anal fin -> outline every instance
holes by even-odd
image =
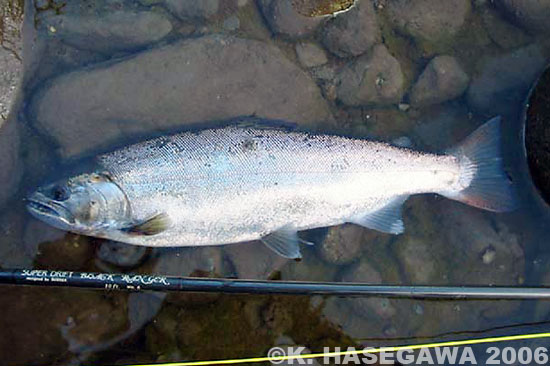
[[[301,258],[301,255],[299,247],[299,242],[301,241],[298,236],[296,229],[290,225],[287,225],[261,238],[261,239],[267,246],[278,254],[284,257],[294,259]]]
[[[404,232],[404,226],[402,218],[402,207],[408,196],[404,195],[405,196],[400,196],[390,201],[387,205],[373,212],[351,218],[349,222],[371,229],[386,233],[395,234],[400,234]]]

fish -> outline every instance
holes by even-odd
[[[62,230],[142,246],[159,247],[220,245],[260,240],[279,255],[288,258],[301,258],[300,244],[312,244],[299,238],[298,231],[349,223],[391,234],[403,234],[402,205],[411,195],[433,193],[483,209],[496,212],[507,212],[516,209],[518,204],[511,179],[504,170],[501,155],[501,117],[495,117],[481,126],[457,146],[439,154],[421,152],[380,142],[334,135],[308,133],[288,129],[233,125],[165,136],[139,143],[98,156],[96,169],[40,187],[28,197],[27,208],[34,217]]]

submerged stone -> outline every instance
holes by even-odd
[[[308,68],[324,65],[327,61],[327,57],[324,50],[318,46],[312,43],[297,43],[295,48],[298,59],[300,63],[303,67]]]
[[[7,121],[0,120],[0,165],[2,168],[0,171],[0,206],[5,204],[10,199],[17,190],[22,176],[22,167],[19,148],[19,138],[20,138],[17,124],[14,116]]]
[[[470,12],[471,8],[470,0],[417,0],[413,1],[405,0],[389,0],[387,6],[390,21],[402,32],[411,36],[419,43],[428,42],[434,44],[439,42],[446,41],[457,33],[462,27],[467,16]]]
[[[445,55],[433,58],[428,64],[414,85],[410,94],[411,103],[415,106],[425,106],[439,103],[459,97],[468,87],[469,77],[463,70],[455,58]]]
[[[318,247],[321,255],[327,262],[337,264],[343,264],[351,262],[357,259],[360,255],[364,241],[363,239],[364,229],[357,225],[349,224],[344,225],[339,225],[330,228],[324,240]]]
[[[43,20],[44,26],[51,37],[57,37],[76,48],[108,53],[117,51],[130,50],[156,42],[165,37],[172,29],[172,25],[169,19],[162,14],[150,11],[146,12],[114,11],[100,16],[94,15],[79,15],[65,14],[53,15],[49,13]]]
[[[286,58],[278,48],[264,42],[221,36],[206,36],[201,38],[185,40],[140,53],[132,57],[68,73],[50,81],[32,100],[31,113],[36,126],[56,140],[64,157],[75,156],[105,145],[116,139],[132,133],[142,133],[177,127],[181,129],[187,124],[247,115],[292,121],[302,124],[322,123],[333,120],[317,86],[307,74]]]
[[[362,56],[354,61],[349,65],[338,75],[337,90],[338,99],[344,103],[351,106],[368,105],[372,104],[381,105],[397,104],[402,98],[404,91],[404,77],[399,63],[388,51],[384,45],[379,45],[374,48],[372,53]]]
[[[532,33],[538,35],[541,33],[550,33],[550,2],[543,0],[502,0],[494,3],[502,10],[505,15]]]
[[[323,18],[306,16],[297,11],[293,4],[293,0],[259,0],[258,4],[272,32],[278,34],[292,38],[298,38],[313,34],[316,30],[323,20]]]
[[[502,55],[487,57],[479,62],[480,72],[472,78],[467,94],[468,103],[474,108],[482,112],[503,113],[513,108],[519,108],[526,96],[527,91],[546,64],[547,60],[541,47],[537,45],[530,45]]]
[[[198,1],[194,0],[164,0],[165,3],[169,10],[173,12],[177,16],[181,18],[191,18],[202,19],[210,17],[217,13],[219,9],[220,5],[220,0],[202,0]]]
[[[379,27],[376,18],[376,13],[371,0],[358,0],[355,6],[344,13],[339,14],[328,22],[325,27],[323,35],[323,41],[328,50],[338,56],[343,57],[357,56],[367,51],[382,40]]]
[[[289,260],[275,253],[260,241],[240,243],[225,246],[224,252],[231,263],[238,277],[245,279],[267,279],[276,271],[282,268]]]

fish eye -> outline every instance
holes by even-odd
[[[69,193],[68,189],[64,186],[60,185],[56,185],[52,190],[51,192],[51,196],[54,200],[59,201],[64,201],[68,199],[69,197]]]

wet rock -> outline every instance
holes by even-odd
[[[531,45],[503,55],[488,57],[481,61],[479,65],[479,72],[473,78],[467,93],[467,98],[470,106],[482,112],[504,113],[513,108],[518,108],[525,98],[528,90],[538,75],[545,66],[547,61],[539,45]]]
[[[501,223],[493,225],[484,218],[484,213],[467,206],[459,206],[449,211],[445,218],[445,223],[447,234],[447,246],[457,252],[451,258],[453,262],[450,266],[453,270],[450,277],[457,283],[464,283],[494,285],[515,285],[525,277],[525,260],[520,238]],[[488,260],[488,253],[493,259]],[[445,202],[449,205],[453,202]]]
[[[307,36],[313,34],[323,19],[319,17],[309,17],[301,14],[294,8],[292,0],[258,0],[258,4],[270,28],[273,33],[293,38],[297,38]]]
[[[97,342],[90,343],[86,338],[83,339],[79,337],[79,332],[72,332],[76,326],[76,321],[73,317],[68,318],[66,323],[60,327],[62,335],[69,345],[69,350],[77,355],[75,358],[80,362],[94,353],[103,351],[124,340],[130,337],[140,330],[155,317],[162,305],[166,294],[153,292],[149,293],[132,293],[128,295],[127,302],[127,316],[129,325],[124,332],[117,332],[101,339]]]
[[[438,283],[444,283],[444,274],[441,273],[441,269],[437,263],[442,263],[442,258],[435,254],[428,240],[421,238],[414,237],[407,240],[397,240],[392,249],[396,251],[396,255],[400,263],[410,282],[415,285],[426,285]]]
[[[117,11],[99,15],[81,15],[65,14],[53,15],[49,13],[42,23],[50,36],[59,38],[64,42],[78,48],[82,49],[108,53],[118,51],[135,49],[159,41],[172,31],[172,24],[164,15],[152,11],[142,12]]]
[[[0,267],[5,268],[31,268],[33,261],[33,256],[25,251],[22,238],[24,234],[24,212],[21,210],[6,210],[0,217]]]
[[[274,334],[283,334],[287,332],[291,329],[293,324],[293,320],[291,316],[286,308],[285,304],[280,302],[270,302],[266,306],[262,308],[260,312],[263,325],[268,329]]]
[[[364,298],[360,299],[355,299],[351,300],[351,305],[357,313],[367,317],[375,316],[384,319],[390,318],[396,314],[396,310],[388,298]],[[372,284],[383,284],[382,276],[378,270],[366,259],[346,270],[342,276],[342,282],[358,282]]]
[[[24,228],[22,244],[23,249],[27,256],[34,258],[39,252],[39,247],[44,244],[63,241],[68,232],[57,229],[40,221],[28,216],[27,212],[21,212],[21,216],[28,218]]]
[[[523,30],[515,26],[505,19],[493,8],[486,8],[482,10],[482,15],[483,23],[491,40],[504,49],[511,49],[520,47],[530,43],[531,39]]]
[[[350,224],[342,225],[331,227],[322,243],[318,247],[320,254],[327,262],[337,264],[345,264],[353,261],[359,257],[362,249],[364,229],[359,226]]]
[[[550,33],[550,25],[548,21],[550,18],[550,3],[544,0],[503,0],[495,3],[504,13],[507,16],[512,19],[517,23],[534,34],[545,33]]]
[[[155,269],[155,273],[171,276],[188,276],[195,273],[216,274],[224,274],[222,252],[221,247],[182,247],[180,248],[167,248],[159,249],[157,255]]]
[[[225,247],[224,250],[226,255],[232,264],[238,277],[246,279],[268,279],[270,275],[279,270],[290,260],[280,256],[275,253],[265,245],[258,241],[250,242],[234,244]]]
[[[228,30],[229,31],[233,31],[238,29],[240,25],[240,21],[238,17],[236,16],[231,16],[224,20],[223,25],[224,29]]]
[[[480,210],[445,199],[437,200],[426,197],[417,197],[410,203],[410,210],[406,209],[406,232],[393,243],[393,248],[400,262],[406,282],[415,284],[446,283],[453,285],[490,285],[515,286],[521,283],[525,275],[525,260],[520,238],[502,223],[494,221],[494,217]],[[494,302],[487,301],[461,305],[463,312],[459,314],[448,308],[443,312],[449,312],[448,325],[435,325],[430,317],[426,317],[435,331],[444,331],[460,324],[474,324],[478,328],[479,322],[509,316],[518,310],[519,302],[507,302],[494,307]],[[426,305],[425,315],[437,310],[437,306]],[[438,220],[442,215],[445,220]]]
[[[393,57],[383,45],[378,45],[373,50],[372,54],[362,56],[343,69],[341,73],[338,75],[337,92],[338,99],[345,104],[353,106],[374,104],[379,105],[385,105],[396,104],[401,100],[404,90],[404,80],[402,71],[398,61]]]
[[[219,9],[220,5],[220,0],[203,0],[199,1],[193,0],[164,0],[165,3],[168,9],[174,13],[177,16],[183,19],[189,18],[202,19],[210,17],[217,13]]]
[[[14,194],[17,190],[22,174],[22,165],[20,160],[19,145],[19,134],[16,123],[15,116],[6,122],[0,119],[0,165],[2,168],[0,171],[0,206],[4,205]]]
[[[295,48],[298,59],[301,65],[306,68],[312,68],[310,67],[320,66],[326,63],[327,59],[325,51],[316,45],[312,43],[297,43]]]
[[[357,56],[367,51],[381,40],[380,30],[377,22],[372,0],[357,0],[355,7],[344,13],[338,15],[332,19],[326,24],[323,35],[323,41],[328,50],[338,56],[343,57],[348,57]]]
[[[360,339],[376,337],[401,336],[408,336],[414,334],[421,325],[426,315],[423,308],[419,313],[418,307],[422,302],[402,299],[398,300],[377,297],[369,298],[328,298],[322,311],[325,318],[341,328],[347,335]],[[356,282],[376,284],[400,284],[397,262],[378,247],[372,251],[364,255],[361,261],[347,268],[343,273],[339,281],[346,282]]]
[[[291,62],[275,47],[258,41],[220,36],[208,36],[182,41],[138,54],[134,57],[63,75],[51,81],[48,86],[34,97],[31,109],[36,125],[58,142],[65,157],[78,155],[130,133],[141,133],[184,126],[191,123],[248,115],[293,121],[303,124],[321,123],[332,120],[329,110],[316,85],[306,74]]]
[[[410,94],[411,103],[415,106],[425,106],[439,103],[459,97],[468,88],[469,77],[463,70],[455,58],[448,56],[437,56],[430,61],[414,85]]]
[[[462,103],[449,103],[444,105],[434,106],[422,110],[422,114],[417,117],[417,124],[409,135],[413,137],[415,142],[420,146],[425,149],[436,152],[440,152],[452,147],[459,142],[459,139],[466,136],[483,122],[468,117],[469,109]]]
[[[410,135],[415,125],[414,121],[410,119],[406,113],[398,109],[380,108],[382,109],[367,109],[363,111],[363,124],[358,126],[359,132],[365,133],[370,138],[389,142],[401,137]]]
[[[4,329],[13,329],[9,337],[0,337],[0,348],[3,352],[3,363],[12,365],[29,364],[53,364],[70,356],[69,344],[64,340],[68,337],[81,345],[81,349],[97,344],[124,332],[128,328],[127,307],[128,294],[122,293],[106,293],[98,291],[78,291],[78,296],[75,296],[75,290],[50,288],[32,288],[10,286],[1,288],[0,307],[3,311],[3,315],[0,319],[0,326]]]
[[[19,144],[20,134],[18,130],[17,115],[9,112],[13,109],[17,110],[19,106],[16,97],[21,78],[22,68],[22,43],[20,30],[22,19],[22,11],[17,4],[6,3],[0,6],[0,124],[0,165],[2,169],[0,173],[0,206],[2,206],[10,199],[17,189],[22,173],[22,168],[19,153]]]
[[[103,241],[100,245],[96,253],[97,258],[101,261],[118,267],[129,268],[139,265],[145,258],[147,254],[147,248],[142,246],[131,245],[119,242],[111,241]]]
[[[413,37],[419,43],[427,42],[432,43],[445,42],[460,30],[467,16],[470,12],[471,5],[469,0],[450,0],[446,1],[432,0],[417,0],[413,1],[403,0],[390,0],[387,4],[387,9],[389,17],[392,23],[402,32]]]
[[[22,63],[21,56],[22,50],[20,30],[20,19],[14,19],[11,17],[4,17],[0,28],[0,58],[0,126],[8,117],[9,111],[14,99],[20,79],[22,67]],[[0,17],[3,17],[1,9],[0,11]]]
[[[94,252],[90,237],[67,233],[62,239],[51,242],[44,242],[40,244],[38,254],[35,260],[36,267],[43,269],[72,270],[82,270],[86,264],[93,256]]]
[[[315,252],[311,252],[307,253],[303,253],[303,258],[299,261],[288,261],[281,269],[281,279],[293,281],[293,280],[300,281],[333,281],[337,280],[337,272],[339,268],[337,266],[329,265],[315,254]]]

